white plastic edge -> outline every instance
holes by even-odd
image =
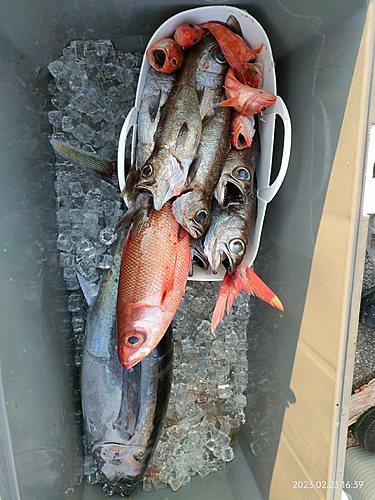
[[[287,172],[291,150],[291,138],[292,136],[290,116],[287,108],[283,100],[280,96],[278,96],[273,109],[274,113],[280,116],[283,122],[284,128],[284,138],[283,151],[279,173],[273,184],[258,191],[258,197],[267,203],[269,203],[275,196],[279,190],[283,182]]]
[[[367,161],[365,171],[365,187],[364,192],[363,211],[363,215],[367,216],[375,213],[375,124],[372,124],[370,128],[369,137],[369,141],[367,157]]]
[[[125,184],[125,152],[126,140],[129,132],[131,128],[137,124],[138,111],[134,106],[128,114],[121,130],[119,141],[118,150],[118,159],[117,163],[118,173],[118,179],[120,191],[123,191]],[[132,150],[132,156],[135,154]]]

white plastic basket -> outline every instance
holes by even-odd
[[[278,191],[286,175],[290,156],[291,144],[291,124],[289,114],[285,104],[278,95],[275,104],[270,107],[264,115],[264,121],[259,121],[259,127],[261,150],[257,168],[258,204],[258,213],[254,232],[251,236],[248,245],[244,261],[249,267],[253,263],[257,254],[267,205],[274,197]],[[160,39],[167,37],[173,37],[174,32],[179,25],[187,23],[199,24],[211,21],[219,21],[226,22],[230,15],[234,15],[240,23],[244,39],[251,48],[257,48],[261,43],[265,45],[256,59],[264,64],[263,86],[265,90],[277,96],[275,66],[269,40],[263,28],[250,14],[239,8],[228,6],[207,6],[184,11],[175,15],[163,23],[151,38],[146,50]],[[143,91],[150,65],[146,57],[144,56],[140,72],[134,107],[130,111],[125,121],[120,135],[118,153],[118,174],[120,189],[124,189],[125,181],[125,172],[124,165],[126,140],[129,132],[133,126],[131,161],[134,163],[137,139],[137,122]],[[284,122],[284,140],[283,151],[279,173],[275,181],[270,185],[274,139],[275,119],[278,114]],[[222,280],[226,270],[221,269],[217,275],[195,268],[191,280]]]

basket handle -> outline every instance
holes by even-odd
[[[283,121],[284,127],[284,137],[283,152],[279,174],[273,184],[265,188],[258,190],[258,197],[267,203],[268,203],[274,198],[281,186],[284,180],[288,167],[291,149],[291,122],[288,110],[284,102],[280,96],[278,96],[274,107],[274,113],[279,115]]]
[[[133,126],[137,124],[138,111],[136,107],[133,107],[128,114],[122,127],[119,140],[118,153],[117,170],[118,168],[118,179],[120,190],[121,191],[125,188],[125,149],[127,137],[130,130]],[[132,144],[132,162],[134,158],[134,152],[133,150],[134,144]]]

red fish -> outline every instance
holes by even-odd
[[[255,119],[253,115],[247,116],[236,112],[233,115],[230,127],[230,130],[232,134],[231,140],[232,144],[235,148],[240,150],[246,148],[246,147],[250,148],[252,143],[253,138],[255,133]]]
[[[225,80],[225,92],[227,100],[219,103],[219,106],[230,106],[240,113],[247,115],[252,115],[263,112],[276,101],[276,96],[262,89],[256,89],[243,84],[236,79],[232,68],[230,68],[227,73]]]
[[[213,314],[211,325],[211,331],[214,332],[224,316],[226,310],[228,315],[235,300],[239,295],[242,290],[256,296],[282,311],[284,311],[283,305],[279,299],[257,275],[257,274],[243,263],[236,268],[232,274],[226,273],[220,289]]]
[[[204,34],[204,30],[198,26],[192,23],[184,24],[179,26],[176,30],[174,36],[175,41],[181,48],[186,49],[200,42]]]
[[[147,50],[146,55],[149,62],[154,69],[160,72],[167,73],[172,73],[182,66],[184,58],[183,50],[179,47],[173,39],[169,38],[165,38],[160,40]]]
[[[244,72],[246,63],[255,61],[256,55],[260,53],[264,44],[262,44],[256,49],[251,49],[241,37],[228,28],[221,24],[213,22],[210,22],[199,25],[202,28],[208,29],[216,39],[219,44],[225,58],[234,71],[237,77],[245,84],[246,80],[245,79]]]
[[[263,85],[263,77],[264,67],[263,63],[246,63],[244,66],[244,75],[246,83],[251,87],[261,89]]]
[[[120,272],[117,305],[118,343],[118,352],[120,361],[125,369],[129,369],[139,362],[153,350],[162,338],[171,322],[177,310],[184,292],[189,271],[191,256],[189,244],[189,234],[179,226],[172,214],[172,202],[168,201],[159,212],[152,208],[149,216],[145,223],[138,233],[134,237],[130,228],[124,248]]]

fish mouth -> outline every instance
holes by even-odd
[[[162,69],[166,61],[166,55],[163,49],[155,49],[153,52],[155,63],[160,69]]]
[[[123,444],[112,442],[100,443],[93,447],[92,454],[98,468],[98,472],[104,482],[117,493],[122,493],[128,496],[134,487],[140,480],[143,474],[145,466],[142,462],[148,456],[147,452],[143,447],[133,446],[127,446]],[[137,457],[142,452],[142,458],[141,462]]]
[[[207,258],[201,253],[196,249],[192,249],[192,263],[197,266],[201,269],[205,271],[207,271],[209,266],[209,263]]]
[[[234,262],[230,255],[229,249],[226,247],[227,251],[223,251],[221,256],[222,260],[222,263],[227,272],[231,274],[234,272],[235,268],[236,267]]]
[[[190,224],[188,230],[187,228],[188,231],[194,239],[197,239],[202,236],[204,231],[203,231],[201,227],[198,226],[194,220],[195,219],[189,219]]]
[[[224,194],[222,206],[226,208],[231,205],[240,204],[245,202],[245,198],[246,196],[242,186],[234,181],[233,180],[229,181],[228,179],[224,186]]]

